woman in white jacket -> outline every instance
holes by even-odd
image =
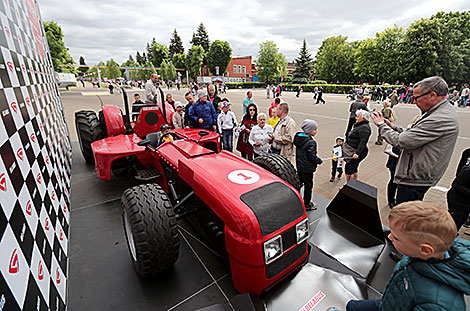
[[[273,134],[273,130],[272,126],[266,124],[267,115],[263,113],[259,113],[257,119],[257,125],[252,128],[249,138],[249,143],[253,146],[254,150],[254,156],[255,158],[261,155],[267,154],[270,149],[270,145],[268,142],[268,138]]]

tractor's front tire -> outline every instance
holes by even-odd
[[[122,195],[121,204],[123,211],[123,219],[125,232],[128,246],[135,269],[140,276],[145,277],[150,277],[170,268],[177,260],[179,253],[179,235],[175,215],[169,199],[165,191],[158,184],[144,184],[127,189]]]
[[[268,154],[257,157],[253,161],[254,163],[267,170],[280,178],[291,185],[299,191],[301,187],[300,181],[297,173],[294,167],[291,162],[284,157],[280,155],[276,154]]]
[[[75,122],[77,134],[81,151],[84,158],[86,162],[90,164],[94,164],[94,158],[91,143],[98,140],[105,138],[99,121],[95,112],[88,110],[82,110],[75,112]]]

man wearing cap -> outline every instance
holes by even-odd
[[[289,107],[287,103],[280,103],[275,114],[280,118],[275,127],[273,135],[267,141],[272,144],[271,147],[271,152],[274,153],[279,154],[285,157],[292,163],[293,163],[295,152],[294,147],[293,140],[296,130],[296,122],[288,115],[289,111]]]
[[[189,117],[193,122],[196,128],[211,130],[216,131],[217,120],[216,113],[213,106],[211,102],[207,100],[207,92],[201,89],[197,91],[198,100],[195,104],[190,107],[189,112]]]
[[[173,125],[175,129],[182,129],[184,126],[184,118],[183,105],[180,101],[176,101],[174,105],[175,105],[175,110],[176,110],[172,117]]]
[[[303,197],[306,210],[312,210],[316,209],[316,204],[311,201],[313,182],[313,175],[316,170],[317,165],[321,164],[322,160],[317,155],[317,143],[313,138],[316,134],[318,129],[318,125],[316,121],[310,119],[306,119],[301,124],[301,128],[303,132],[298,132],[294,138],[294,144],[296,147],[296,164],[299,177],[301,183],[304,187],[304,197]]]
[[[148,104],[153,105],[156,103],[157,89],[155,85],[156,82],[157,84],[158,78],[157,74],[152,74],[149,80],[148,79],[145,85],[145,104]]]
[[[235,114],[230,110],[230,103],[224,99],[222,103],[222,109],[221,113],[217,116],[217,123],[219,131],[222,136],[222,146],[223,150],[226,150],[232,152],[233,150],[233,131],[237,124],[237,120]]]

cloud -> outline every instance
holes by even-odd
[[[168,46],[173,29],[177,29],[186,50],[190,47],[190,41],[199,24],[203,23],[207,30],[211,41],[218,40],[229,41],[235,56],[251,55],[256,58],[259,45],[262,41],[273,40],[289,61],[297,57],[304,38],[306,39],[313,57],[324,38],[340,35],[347,36],[350,41],[366,39],[387,28],[396,25],[406,28],[414,21],[423,18],[427,18],[439,11],[457,11],[469,10],[468,0],[427,0],[400,0],[384,2],[378,2],[370,0],[353,1],[345,0],[313,1],[309,0],[239,0],[235,1],[217,0],[210,1],[194,0],[190,2],[181,0],[163,1],[148,0],[132,1],[117,0],[113,1],[81,0],[66,1],[60,0],[45,0],[38,2],[44,21],[54,20],[62,27],[64,34],[64,41],[76,62],[82,55],[89,65],[113,58],[119,63],[125,62],[130,54],[134,57],[137,51],[143,52],[147,43],[153,39]]]

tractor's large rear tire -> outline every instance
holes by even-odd
[[[291,185],[298,190],[300,190],[301,186],[299,178],[295,168],[289,160],[282,156],[277,154],[268,154],[257,157],[253,161],[253,162],[277,176]]]
[[[150,277],[170,268],[177,260],[179,253],[179,234],[177,228],[177,223],[173,209],[169,199],[165,191],[158,184],[144,184],[127,189],[122,195],[121,204],[123,211],[123,219],[125,232],[128,246],[135,269],[140,276],[145,277]]]
[[[100,123],[95,112],[88,110],[83,110],[75,112],[75,122],[80,148],[84,158],[88,164],[94,164],[94,158],[91,143],[95,141],[99,140],[105,137],[102,130]]]

